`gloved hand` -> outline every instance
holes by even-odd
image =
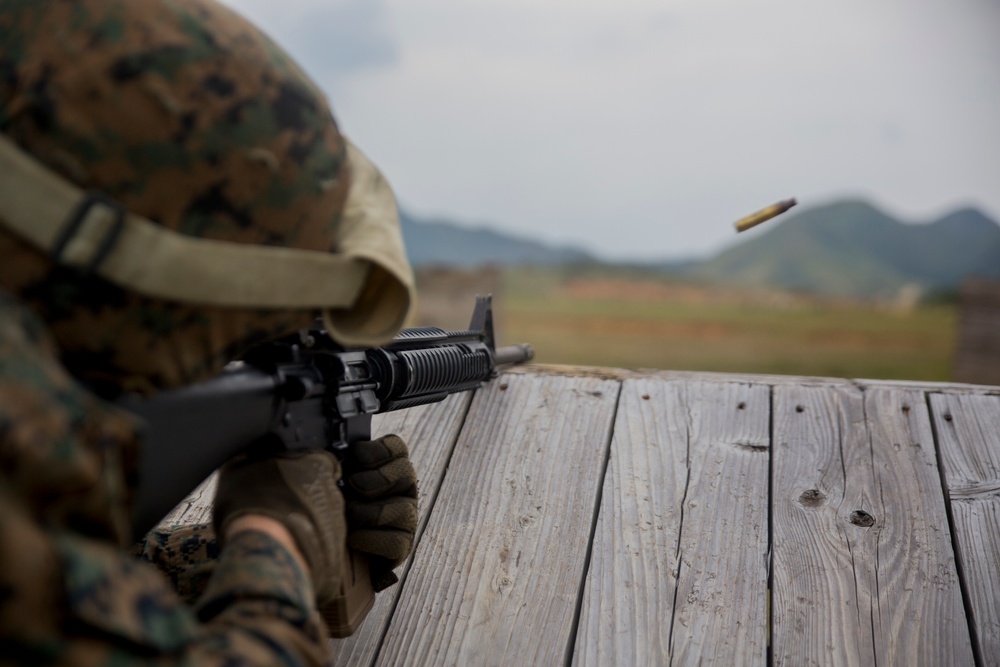
[[[213,512],[213,524],[220,539],[225,535],[227,526],[236,518],[247,515],[264,515],[281,523],[289,530],[308,564],[319,605],[339,595],[343,548],[346,532],[343,495],[338,487],[341,471],[336,457],[325,451],[300,452],[285,452],[267,455],[243,454],[226,463],[220,470]]]
[[[347,500],[348,544],[351,548],[370,555],[369,561],[373,588],[380,591],[396,583],[399,578],[391,571],[404,561],[412,549],[418,520],[417,485],[416,473],[408,457],[408,450],[403,440],[395,435],[388,435],[373,441],[362,441],[352,444],[344,461],[344,492]]]

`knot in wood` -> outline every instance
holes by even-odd
[[[826,497],[822,492],[817,489],[809,489],[801,494],[799,498],[800,504],[807,507],[817,507],[823,504],[826,498]]]
[[[872,527],[875,523],[875,518],[868,513],[862,510],[856,510],[850,514],[849,521],[854,525],[862,527]]]

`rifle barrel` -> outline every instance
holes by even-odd
[[[534,355],[533,347],[529,344],[517,344],[498,348],[494,352],[494,362],[497,366],[501,365],[512,364],[525,363],[533,359]]]

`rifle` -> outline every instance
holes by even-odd
[[[530,344],[495,348],[491,297],[478,297],[468,330],[449,332],[436,327],[405,328],[388,346],[359,350],[344,349],[327,336],[321,325],[252,349],[243,361],[232,364],[218,377],[189,387],[161,392],[148,398],[127,396],[118,403],[147,422],[132,534],[141,537],[223,463],[255,442],[285,450],[327,449],[341,458],[353,442],[371,439],[371,415],[440,401],[453,393],[473,390],[497,375],[497,366],[525,362],[534,356]]]

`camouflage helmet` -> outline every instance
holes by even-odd
[[[413,298],[413,280],[403,252],[395,202],[387,184],[372,164],[339,132],[321,92],[280,48],[240,16],[210,0],[86,0],[66,2],[0,0],[0,288],[14,293],[43,316],[58,341],[68,368],[79,376],[144,392],[203,379],[252,343],[305,326],[321,311],[329,331],[345,345],[368,345],[386,341],[401,327]]]

